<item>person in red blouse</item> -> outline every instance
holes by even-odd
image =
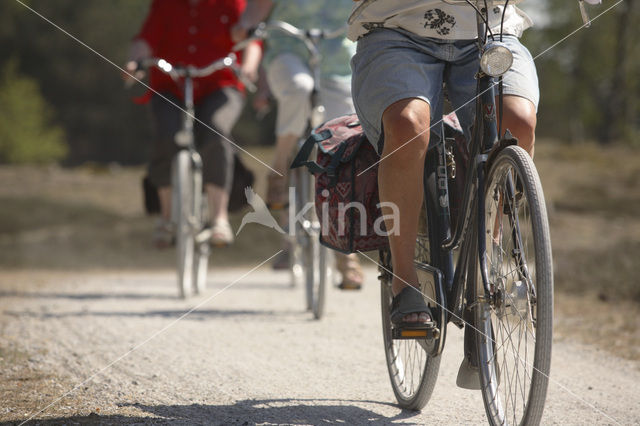
[[[230,35],[230,29],[238,20],[246,6],[246,0],[153,0],[149,12],[139,33],[132,42],[127,70],[132,73],[136,70],[137,62],[150,57],[162,58],[173,64],[204,66],[227,55],[231,51],[233,44]],[[177,150],[174,140],[175,133],[181,128],[183,112],[161,97],[166,97],[179,106],[183,103],[183,89],[167,75],[156,69],[150,69],[149,80],[153,93],[151,100],[155,134],[152,156],[149,165],[149,178],[152,184],[158,188],[161,208],[161,216],[154,233],[154,243],[160,247],[169,246],[173,237],[170,221],[171,203],[170,172],[172,158]],[[217,244],[230,244],[233,240],[233,233],[228,221],[227,209],[233,174],[234,158],[233,146],[222,137],[196,122],[195,133],[197,147],[203,159],[203,176],[208,197],[212,224],[212,243]],[[232,129],[240,114],[244,104],[244,87],[231,70],[225,68],[206,77],[194,79],[194,98],[196,109],[196,118],[209,125],[228,138]],[[261,46],[252,42],[239,57],[241,71],[246,77],[255,80],[261,56]]]

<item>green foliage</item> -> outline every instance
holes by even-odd
[[[44,97],[49,104],[54,106],[56,119],[64,126],[69,152],[64,161],[65,165],[77,165],[88,161],[104,163],[141,164],[148,159],[153,136],[148,107],[134,104],[131,99],[144,93],[146,89],[139,85],[129,90],[125,89],[118,66],[125,63],[131,40],[139,30],[152,0],[22,0],[31,10],[14,0],[0,0],[0,70],[11,56],[19,60],[21,73],[37,81]],[[257,124],[251,111],[246,111],[234,134],[234,141],[242,145],[272,141],[273,116]]]
[[[540,80],[541,96],[538,132],[541,136],[561,137],[572,142],[578,142],[589,139],[602,143],[623,142],[640,146],[637,140],[640,135],[640,104],[637,100],[640,96],[640,39],[637,29],[640,24],[640,5],[638,0],[625,0],[612,8],[616,3],[608,1],[597,7],[587,6],[590,16],[595,19],[591,27],[577,30],[582,24],[577,1],[557,0],[547,0],[549,23],[541,28],[536,27],[527,31],[525,42],[534,55],[546,51],[536,61]],[[566,37],[564,41],[547,52],[548,48]]]
[[[63,158],[67,152],[67,147],[64,141],[64,133],[61,128],[51,123],[51,110],[41,94],[38,85],[33,79],[18,75],[16,61],[10,61],[5,66],[0,77],[0,163],[47,163],[57,161]]]
[[[131,97],[145,91],[139,88],[126,92],[119,71],[113,64],[119,65],[124,63],[131,39],[137,31],[146,14],[150,0],[54,0],[31,0],[28,5],[33,11],[13,1],[0,1],[0,66],[0,70],[10,56],[19,59],[21,73],[37,81],[44,97],[55,109],[55,117],[63,124],[69,149],[65,164],[76,165],[87,161],[108,162],[115,161],[127,164],[143,162],[147,157],[147,149],[151,136],[147,108],[131,103]]]
[[[116,65],[124,64],[131,39],[138,31],[146,15],[151,0],[37,0],[21,1],[37,13],[13,0],[0,1],[0,70],[5,69],[10,58],[17,58],[22,76],[36,82],[43,99],[55,109],[55,117],[64,129],[69,150],[64,163],[74,165],[88,161],[139,164],[147,160],[152,135],[148,108],[133,104],[130,98],[145,92],[143,87],[125,90]],[[640,62],[640,0],[626,0],[595,22],[590,29],[583,29],[536,60],[542,94],[539,112],[538,130],[539,136],[550,136],[571,141],[589,140],[638,142],[640,134]],[[536,56],[581,26],[576,0],[547,0],[548,23],[526,31],[525,43]],[[247,109],[236,129],[234,140],[242,145],[272,140],[273,116],[257,124],[253,112]],[[605,0],[603,6],[588,7],[593,17],[616,3],[612,0]],[[529,0],[522,6],[544,4]],[[78,40],[72,38],[59,29],[66,31]]]

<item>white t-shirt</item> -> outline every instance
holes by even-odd
[[[466,4],[451,5],[440,0],[378,0],[371,3],[366,7],[349,27],[348,32],[349,39],[356,40],[370,31],[377,28],[400,28],[423,37],[454,40],[468,40],[477,38],[477,22],[475,9]],[[504,21],[503,34],[509,34],[520,37],[522,32],[533,25],[532,19],[514,5],[507,5]],[[505,6],[493,6],[489,14],[489,22],[491,30],[496,34],[500,32],[502,13]],[[360,4],[356,3],[354,10]]]

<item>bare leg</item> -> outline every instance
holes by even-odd
[[[160,187],[157,189],[160,203],[160,208],[161,218],[165,221],[170,221],[171,217],[171,189],[170,185],[165,187]]]
[[[428,103],[418,99],[404,99],[393,104],[384,111],[383,119],[385,143],[379,168],[379,186],[380,202],[395,203],[399,212],[398,223],[387,221],[387,229],[398,228],[399,232],[389,236],[394,276],[392,283],[392,290],[395,296],[408,285],[418,286],[417,274],[413,263],[419,215],[423,200],[423,184],[422,179],[425,157],[429,141],[430,109]],[[404,322],[429,321],[428,314],[407,314]],[[389,215],[393,213],[390,208],[383,208],[383,215]]]
[[[527,99],[522,97],[510,95],[505,95],[503,99],[503,129],[509,129],[514,136],[518,139],[518,145],[527,151],[533,159],[534,156],[535,132],[537,122],[535,106]]]
[[[289,168],[289,160],[290,160],[295,147],[296,142],[299,138],[299,136],[291,134],[287,134],[285,135],[281,135],[277,137],[274,158],[272,165],[275,170],[286,176]]]
[[[534,157],[535,143],[535,132],[537,121],[535,106],[532,102],[525,98],[512,95],[505,95],[503,98],[503,115],[502,128],[510,130],[513,135],[518,139],[518,145],[527,151],[532,158]],[[499,218],[496,218],[493,233],[494,242],[497,243],[500,237]],[[500,200],[498,207],[498,211],[502,211],[504,201]],[[497,98],[496,105],[499,105]]]
[[[211,221],[214,224],[218,222],[228,222],[228,212],[229,194],[222,188],[216,185],[210,184],[206,184],[205,187],[207,195]]]
[[[271,172],[268,177],[268,184],[267,203],[273,208],[279,209],[285,207],[288,201],[288,190],[287,186],[288,180],[287,176],[291,158],[298,136],[291,134],[277,136],[275,151],[272,164],[273,169],[277,171],[281,175]]]

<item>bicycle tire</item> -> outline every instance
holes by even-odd
[[[485,216],[487,251],[487,274],[495,295],[490,301],[484,290],[478,265],[474,262],[470,268],[471,284],[475,290],[475,307],[476,345],[481,386],[486,413],[490,424],[539,424],[543,412],[548,384],[551,359],[553,301],[553,274],[550,235],[542,187],[532,159],[521,147],[509,146],[502,150],[491,164],[485,187]]]
[[[194,237],[192,230],[191,219],[194,215],[193,208],[194,190],[192,176],[193,170],[190,155],[187,150],[182,150],[175,156],[172,178],[172,206],[175,217],[177,266],[179,296],[185,299],[188,295],[193,282],[193,268],[195,244]]]
[[[204,292],[206,288],[206,284],[210,252],[210,247],[209,243],[201,243],[196,246],[193,267],[194,268],[193,275],[193,289],[195,294],[200,294]]]
[[[291,287],[301,286],[304,281],[304,272],[302,254],[302,242],[300,239],[303,233],[303,229],[300,223],[296,222],[295,224],[289,224],[289,227],[294,227],[293,235],[289,235],[284,238],[288,238],[289,254],[289,265],[291,276]],[[304,172],[301,168],[291,170],[289,184],[291,188],[296,188],[295,193],[296,197],[294,205],[297,213],[302,207],[302,194],[299,192],[297,182],[300,180],[299,175]]]
[[[193,290],[195,294],[200,294],[205,291],[208,268],[209,258],[211,250],[210,245],[211,245],[209,235],[206,231],[208,227],[204,224],[209,215],[208,203],[206,195],[203,191],[202,175],[200,171],[194,170],[194,175],[193,179],[194,185],[194,221],[195,229],[207,236],[203,241],[196,238],[195,244],[193,268]]]
[[[313,313],[314,319],[320,319],[324,313],[324,309],[326,293],[325,290],[327,278],[327,251],[326,247],[322,246],[319,241],[320,225],[314,208],[312,207],[308,212],[305,218],[301,240],[306,299],[307,309]],[[313,181],[310,174],[306,173],[298,176],[299,179],[297,189],[300,189],[300,204],[302,208],[309,203],[315,202],[312,198],[313,190]]]
[[[434,341],[414,340],[398,340],[393,338],[392,331],[391,316],[392,288],[391,257],[388,250],[383,250],[380,257],[381,265],[380,269],[381,291],[381,311],[386,363],[394,394],[399,405],[403,408],[410,410],[420,410],[425,407],[432,395],[438,376],[441,359],[441,355],[434,356],[429,353],[433,351]],[[420,231],[416,247],[415,262],[430,264],[430,251],[426,223],[426,218],[423,214],[420,222],[423,226]],[[431,305],[436,298],[435,289],[427,289],[426,284],[421,280],[421,292],[426,295],[426,302]]]
[[[313,250],[315,257],[313,265],[314,275],[311,281],[308,281],[312,304],[311,309],[315,319],[321,319],[324,313],[325,300],[326,296],[326,285],[328,278],[328,249],[322,245],[320,243],[318,238],[312,238]]]

